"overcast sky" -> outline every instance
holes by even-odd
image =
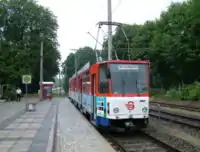
[[[39,4],[40,4],[51,9],[57,17],[59,26],[58,35],[58,40],[60,44],[60,50],[62,57],[63,62],[71,51],[70,49],[76,49],[87,45],[88,46],[94,47],[96,41],[92,37],[87,34],[88,30],[94,37],[97,33],[96,22],[103,21],[107,20],[107,0],[38,0]],[[171,2],[184,1],[182,0],[112,0],[113,20],[114,21],[123,23],[127,23],[131,24],[136,23],[140,24],[145,22],[147,20],[152,20],[158,17],[162,11],[167,9]],[[105,33],[107,28],[106,25],[100,33],[99,41],[102,41],[104,34],[103,30]]]

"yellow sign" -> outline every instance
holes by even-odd
[[[25,84],[30,84],[31,82],[31,75],[23,75],[22,78],[22,83]]]

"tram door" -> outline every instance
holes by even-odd
[[[96,91],[95,93],[96,87],[96,82],[95,84],[96,80],[96,75],[94,75],[96,74],[92,75],[92,82],[91,80],[92,84],[91,86],[93,87],[91,88],[93,97],[91,98],[93,98],[92,101],[92,107],[93,115],[92,120],[95,120],[96,118]]]

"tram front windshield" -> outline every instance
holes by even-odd
[[[136,94],[147,93],[148,89],[147,90],[148,84],[147,74],[148,70],[147,71],[148,65],[146,64],[110,64],[110,70],[112,86],[112,93],[117,94]]]

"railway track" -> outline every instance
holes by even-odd
[[[91,125],[97,129],[107,140],[113,147],[116,151],[117,152],[181,152],[177,150],[156,139],[141,131],[133,133],[129,134],[131,133],[120,132],[116,131],[117,132],[109,132],[109,130],[105,130],[101,128],[96,128],[91,122]],[[84,117],[87,119],[85,116]]]
[[[126,133],[117,131],[113,132],[113,131],[105,130],[101,128],[98,128],[91,123],[91,125],[95,127],[113,147],[116,151],[117,152],[185,152],[186,146],[191,152],[190,148],[191,150],[192,148],[192,152],[197,152],[198,150],[193,151],[194,148],[193,147],[191,148],[191,145],[188,145],[181,141],[178,141],[173,138],[172,137],[167,135],[161,134],[158,132],[153,132],[153,136],[152,133],[152,131],[138,131],[134,133],[132,132]],[[179,142],[183,144],[185,145],[180,147]],[[168,139],[173,141],[174,139],[174,142],[168,142]],[[87,119],[89,118],[84,117]]]
[[[196,117],[184,114],[178,113],[173,112],[157,108],[155,108],[151,107],[150,110],[150,117],[156,117],[156,118],[169,121],[183,125],[185,125],[193,128],[200,129],[200,117]]]
[[[118,152],[181,152],[168,145],[164,144],[164,143],[149,136],[143,132],[141,131],[133,133],[126,134],[128,133],[102,133],[101,131],[102,134],[115,149]]]
[[[158,106],[168,107],[182,109],[191,111],[200,112],[200,107],[196,107],[188,105],[174,104],[170,103],[166,103],[154,101],[151,101],[150,104],[154,106],[160,105]]]

